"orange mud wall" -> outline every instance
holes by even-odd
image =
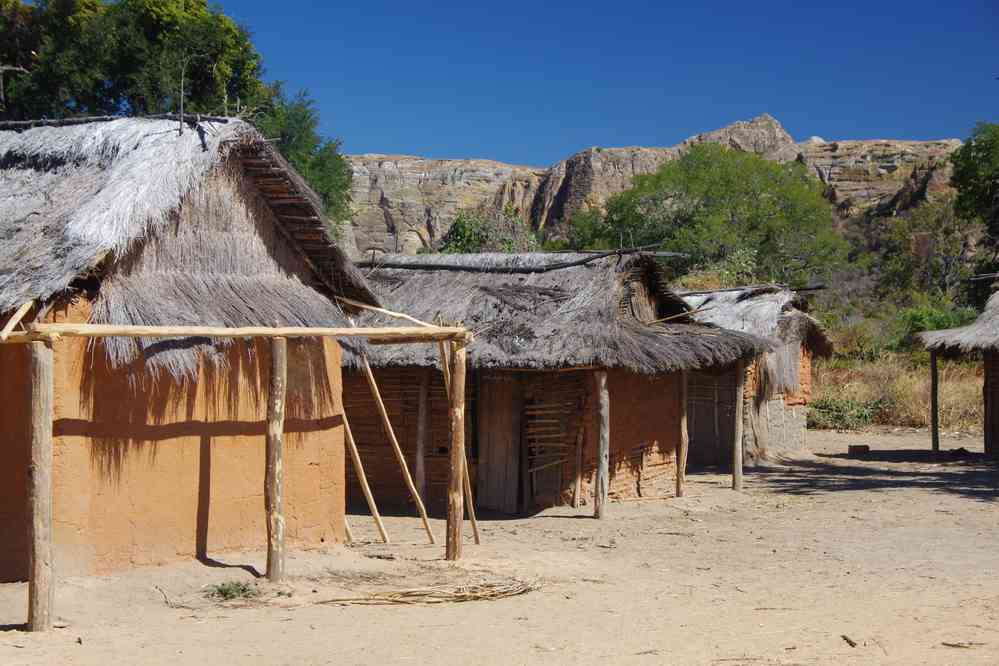
[[[112,370],[99,343],[90,349],[85,339],[62,339],[54,345],[54,467],[53,474],[55,563],[58,575],[99,574],[135,565],[156,564],[190,557],[213,558],[239,563],[225,551],[263,548],[266,542],[263,489],[269,342],[235,343],[227,354],[228,370],[203,365],[197,382],[179,383],[168,377],[136,387],[127,374],[141,369]],[[345,491],[339,346],[333,341],[290,341],[284,469],[286,536],[289,549],[313,547],[342,541]],[[23,580],[27,572],[26,464],[29,410],[28,349],[20,345],[3,345],[0,354],[5,380],[0,385],[0,413],[3,447],[0,468],[0,581]],[[50,318],[55,321],[86,321],[88,307],[75,306]]]

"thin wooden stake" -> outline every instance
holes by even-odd
[[[609,491],[609,454],[610,416],[609,393],[607,383],[607,373],[603,369],[595,372],[598,400],[599,426],[599,439],[594,504],[594,518],[603,519]]]
[[[453,364],[449,399],[451,431],[450,461],[445,559],[453,561],[460,559],[462,547],[462,528],[464,516],[463,495],[463,485],[465,473],[465,430],[464,423],[465,401],[466,351],[462,343],[452,343]]]
[[[939,451],[940,447],[939,419],[938,376],[938,360],[936,351],[930,351],[930,360],[931,382],[930,387],[931,433],[932,451]]]
[[[374,498],[369,486],[357,446],[352,433],[346,414],[342,415],[344,427],[345,438],[357,478],[379,533],[384,543],[391,542],[381,518]]]
[[[29,556],[28,631],[46,631],[52,628],[54,597],[53,551],[52,534],[52,476],[53,454],[52,430],[53,418],[53,350],[48,342],[31,342],[30,346],[31,396],[30,462],[28,484],[30,521],[29,526],[30,548]]]
[[[372,370],[366,356],[362,356],[362,366],[380,414],[385,432],[388,437],[401,469],[404,480],[416,505],[429,540],[431,544],[435,544],[436,540],[430,526],[424,504],[410,474],[407,462],[397,439],[386,408],[383,401]]]
[[[741,360],[736,363],[735,421],[732,448],[732,488],[736,491],[742,491],[743,469],[743,412],[745,377],[745,363]]]
[[[688,373],[685,369],[681,374],[680,407],[680,421],[679,425],[680,433],[679,445],[677,453],[676,486],[676,497],[684,497],[685,478],[689,446],[689,436],[687,412],[688,392]]]
[[[285,522],[283,511],[283,436],[287,387],[287,339],[278,337],[271,340],[271,370],[268,400],[265,481],[265,506],[267,514],[267,555],[266,574],[268,579],[273,582],[279,581],[284,577],[285,567],[285,546],[284,542]]]
[[[344,518],[344,526],[347,543],[354,543],[354,538],[352,532],[346,512]]]
[[[0,341],[6,341],[13,330],[16,326],[24,317],[33,305],[34,301],[27,301],[18,308],[18,309],[11,317],[0,331]]]
[[[416,447],[414,469],[415,483],[422,499],[426,502],[426,449],[428,434],[430,369],[421,370],[418,400]]]

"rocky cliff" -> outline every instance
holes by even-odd
[[[661,164],[680,155],[693,144],[710,141],[779,161],[801,160],[826,186],[827,195],[844,218],[867,213],[892,214],[947,188],[949,177],[948,155],[961,144],[956,140],[928,141],[826,141],[816,138],[797,144],[775,118],[765,114],[753,119],[694,136],[674,147],[588,148],[546,169],[517,166],[486,160],[432,160],[418,157],[370,154],[347,156],[353,173],[351,193],[355,212],[347,240],[361,255],[373,252],[417,252],[445,234],[458,210],[473,208],[513,206],[538,229],[557,234],[559,225],[577,211],[602,205],[608,197],[629,187],[634,176],[654,172]]]

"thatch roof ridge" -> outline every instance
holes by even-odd
[[[123,256],[131,246],[165,224],[187,194],[237,150],[245,158],[259,160],[287,176],[294,197],[289,210],[298,218],[311,220],[308,231],[320,231],[327,242],[307,249],[290,231],[288,235],[316,265],[321,278],[355,299],[376,303],[359,272],[333,242],[325,226],[317,196],[253,127],[240,119],[211,119],[179,132],[178,121],[165,119],[121,118],[69,123],[35,123],[26,128],[0,130],[0,239],[0,314],[31,300],[45,300],[68,288],[75,279],[90,273],[108,259]]]
[[[757,336],[724,330],[691,321],[685,314],[687,307],[666,285],[666,272],[654,257],[640,253],[600,257],[589,254],[522,253],[518,254],[487,253],[446,255],[386,255],[375,261],[367,279],[385,306],[428,321],[439,318],[449,323],[461,322],[476,334],[468,353],[471,366],[485,368],[548,369],[591,366],[627,369],[648,374],[724,364],[759,353],[773,345]],[[626,280],[637,271],[646,286],[657,298],[660,310],[679,317],[653,326],[621,312]],[[372,347],[369,352],[373,366],[436,366],[437,349],[422,345]],[[544,267],[587,258],[585,263],[543,272],[503,272],[511,269]],[[359,349],[345,343],[345,364],[357,366]],[[358,322],[369,326],[390,323],[382,317],[368,313]],[[488,266],[491,271],[466,270]],[[427,268],[444,264],[452,268]]]
[[[927,348],[934,351],[955,350],[963,352],[987,351],[999,349],[999,291],[990,296],[983,311],[974,322],[965,326],[922,333],[918,336]]]

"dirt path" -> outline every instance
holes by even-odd
[[[205,599],[203,586],[231,580],[254,581],[252,574],[236,565],[263,566],[260,553],[219,555],[226,568],[189,563],[137,570],[117,577],[69,579],[59,585],[58,614],[66,626],[45,637],[19,632],[25,606],[25,585],[0,586],[0,664],[214,663],[287,664],[481,663],[488,664],[580,663],[623,664],[999,664],[999,475],[995,464],[981,459],[979,439],[944,439],[944,448],[970,448],[971,455],[929,454],[926,433],[853,435],[809,433],[814,453],[747,473],[745,494],[731,493],[726,475],[692,472],[688,498],[612,504],[606,521],[588,520],[588,510],[552,510],[528,519],[483,521],[483,546],[468,546],[461,565],[440,563],[440,548],[423,545],[417,519],[389,518],[388,527],[397,545],[366,544],[319,553],[296,553],[288,566],[295,579],[278,589],[262,584],[260,598],[221,604]],[[537,591],[500,600],[436,605],[359,606],[319,603],[350,596],[448,584],[504,583],[517,580],[540,585]],[[846,458],[847,444],[868,443],[874,452],[861,458]],[[352,521],[361,538],[375,538],[374,528],[360,515]]]

